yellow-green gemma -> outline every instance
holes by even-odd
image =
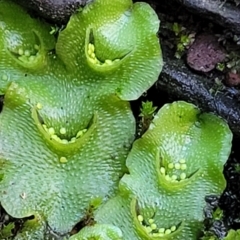
[[[158,232],[160,233],[164,233],[165,232],[165,228],[159,228]]]
[[[87,52],[89,56],[90,56],[92,52],[89,48]]]
[[[166,229],[165,232],[166,236],[167,235],[171,233],[171,230],[170,229]]]
[[[55,133],[55,131],[53,127],[50,127],[48,130],[48,131],[50,135],[54,135]]]
[[[106,58],[105,63],[108,65],[112,65],[113,63],[111,60],[107,59]]]
[[[29,59],[30,62],[34,61],[36,57],[34,56],[30,56]]]
[[[37,107],[38,110],[42,109],[42,107],[43,107],[41,103],[37,103],[36,107]]]
[[[91,52],[94,52],[95,48],[93,44],[89,43],[88,48]]]
[[[88,130],[86,129],[82,129],[84,130],[80,130],[77,134],[76,137],[78,138],[82,136],[83,136],[83,134]]]
[[[19,56],[20,55],[23,55],[24,53],[23,49],[20,48],[18,51]]]
[[[44,124],[42,125],[44,130],[48,132],[48,129],[46,125]]]
[[[171,181],[172,179],[172,177],[171,179],[169,175],[166,175],[165,178],[167,181]]]
[[[65,157],[61,157],[60,160],[61,163],[66,163],[67,162],[67,158]]]
[[[172,226],[170,229],[172,232],[175,231],[176,231],[176,226]]]
[[[165,169],[166,168],[162,167],[161,166],[160,171],[162,174],[165,174]]]
[[[39,45],[35,44],[34,47],[35,50],[39,50]]]
[[[174,168],[174,164],[173,163],[169,163],[168,166],[169,169],[173,169]]]
[[[150,227],[151,227],[152,231],[153,230],[157,229],[157,225],[154,223],[152,223]]]
[[[179,163],[184,164],[182,163],[186,163],[186,160],[185,159],[181,159],[180,158]]]
[[[29,50],[25,50],[24,53],[24,55],[29,57],[31,55]]]
[[[150,224],[154,223],[154,219],[150,219],[148,220],[149,224]]]
[[[172,180],[177,180],[177,175],[172,175],[171,179],[172,177]]]
[[[62,139],[61,142],[64,144],[68,144],[70,142],[66,139]]]
[[[175,163],[175,169],[180,169],[180,164],[179,163]]]
[[[66,128],[62,127],[61,129],[60,127],[60,133],[62,134],[66,134]]]
[[[155,237],[160,237],[162,235],[158,233],[152,233],[152,236]]]
[[[142,215],[138,215],[137,217],[139,222],[142,222],[144,220]]]
[[[88,60],[94,64],[98,63],[97,62],[97,60],[92,58],[88,58],[90,59]]]
[[[185,164],[181,164],[180,168],[182,169],[180,170],[186,170],[187,169],[187,165]]]
[[[77,134],[76,136],[77,138],[82,136],[83,134],[84,133],[80,130]]]
[[[51,135],[51,138],[56,141],[61,142],[61,140],[56,134],[52,134],[54,135]]]
[[[149,226],[145,227],[145,228],[147,232],[147,233],[151,233],[152,232],[152,228]]]
[[[180,178],[182,180],[186,179],[186,173],[181,173]]]
[[[95,53],[93,52],[90,54],[91,58],[95,59]]]

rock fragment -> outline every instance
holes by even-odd
[[[83,6],[90,2],[92,0],[13,0],[28,9],[32,11],[38,15],[58,24],[60,23],[65,24],[68,20],[72,13],[73,13],[82,6]]]
[[[218,63],[223,62],[226,56],[225,50],[221,47],[217,40],[217,39],[214,35],[206,34],[202,34],[197,36],[194,42],[190,47],[188,50],[187,55],[187,62],[189,66],[193,69],[197,71],[206,72],[208,72],[214,69]]]
[[[226,85],[230,86],[231,87],[240,85],[240,74],[238,73],[234,73],[231,72],[227,73],[227,75],[225,81]]]

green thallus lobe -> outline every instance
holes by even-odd
[[[184,102],[176,102],[172,104],[167,104],[156,114],[150,127],[142,137],[134,142],[132,149],[127,158],[126,164],[129,170],[129,174],[125,174],[121,180],[119,186],[120,190],[118,196],[109,200],[105,205],[98,209],[95,216],[95,220],[102,224],[106,222],[118,227],[123,231],[123,235],[125,239],[133,240],[144,239],[166,239],[170,240],[197,239],[201,236],[201,232],[203,228],[203,210],[205,206],[205,196],[210,195],[220,195],[224,189],[226,183],[222,172],[223,166],[227,159],[230,151],[232,135],[226,123],[212,114],[201,113],[195,106]],[[124,219],[124,223],[118,219]]]
[[[11,216],[19,218],[40,214],[53,230],[62,234],[69,232],[75,224],[84,218],[90,203],[99,198],[102,204],[117,193],[119,180],[126,171],[125,161],[134,138],[135,130],[135,121],[127,100],[136,99],[154,83],[160,73],[162,65],[161,51],[156,33],[159,27],[159,20],[150,6],[144,3],[133,4],[130,0],[119,1],[96,0],[72,16],[66,28],[60,32],[57,40],[49,33],[52,29],[49,25],[31,17],[16,4],[3,0],[0,5],[0,93],[5,95],[5,103],[0,118],[0,157],[4,167],[0,171],[3,176],[0,183],[0,203]],[[116,227],[102,225],[98,229],[106,229],[106,236],[110,239],[121,239],[121,230]],[[28,232],[30,238],[36,238],[33,232]],[[14,15],[18,15],[18,21],[12,20]],[[95,235],[95,227],[89,232]]]

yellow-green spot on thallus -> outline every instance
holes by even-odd
[[[59,163],[67,163],[68,161],[66,157],[60,157],[59,161],[61,162]]]

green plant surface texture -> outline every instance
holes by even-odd
[[[79,233],[72,236],[69,240],[112,240],[123,240],[122,233],[120,229],[114,226],[105,224],[96,224],[93,226],[88,226],[82,229]]]
[[[159,21],[154,11],[145,3],[133,3],[127,0],[119,1],[97,0],[80,10],[73,16],[64,30],[60,32],[57,41],[49,34],[50,26],[30,17],[18,6],[6,0],[0,0],[0,93],[5,94],[3,110],[0,115],[0,203],[12,217],[22,218],[34,215],[41,215],[53,230],[62,234],[69,232],[76,223],[83,219],[90,207],[96,208],[116,193],[120,179],[126,171],[125,161],[135,135],[135,121],[129,105],[125,100],[136,99],[153,84],[161,71],[162,61],[160,46],[156,34],[159,27]]]
[[[50,26],[42,22],[32,18],[20,7],[10,1],[6,1],[0,0],[0,55],[1,59],[0,63],[0,95],[4,94],[10,82],[15,81],[24,80],[28,81],[34,76],[31,74],[35,73],[36,80],[42,80],[43,75],[49,73],[48,62],[48,54],[55,46],[55,37],[49,34]]]
[[[238,229],[239,230],[235,230],[232,229],[228,232],[227,236],[223,239],[226,240],[236,240],[240,239],[240,230]]]
[[[94,97],[104,94],[115,93],[125,100],[136,99],[155,82],[161,70],[162,62],[160,47],[156,33],[159,27],[158,17],[148,4],[144,3],[132,4],[132,1],[126,0],[122,1],[96,0],[72,16],[65,30],[60,33],[55,49],[53,36],[48,33],[50,28],[46,23],[43,27],[36,19],[32,19],[17,6],[6,1],[0,1],[0,18],[1,66],[1,93],[5,92],[9,82],[20,81],[28,85],[31,89],[48,87],[54,101],[59,102],[56,90],[65,92],[67,87],[84,86],[84,91],[88,92],[95,91]],[[12,15],[19,15],[18,21],[13,20]]]
[[[179,101],[171,104],[166,104],[156,115],[147,132],[139,139],[134,142],[133,147],[128,156],[126,163],[129,170],[129,174],[125,174],[120,183],[120,190],[119,195],[107,202],[102,208],[98,209],[94,219],[100,224],[108,223],[119,227],[123,232],[123,238],[127,240],[148,239],[164,239],[168,240],[199,239],[203,225],[204,216],[203,211],[206,204],[204,199],[208,195],[220,195],[224,190],[226,183],[223,174],[223,167],[229,155],[231,147],[232,134],[225,122],[212,114],[202,113],[194,105]]]
[[[29,101],[28,95],[24,88],[20,88],[16,83],[12,83],[5,95],[5,103],[3,111],[0,116],[0,147],[3,179],[0,185],[1,197],[1,203],[11,216],[20,218],[33,215],[37,212],[41,213],[47,218],[48,222],[53,229],[60,232],[67,232],[82,218],[92,202],[99,198],[105,200],[113,194],[121,177],[125,171],[125,160],[133,139],[135,124],[128,103],[122,101],[115,97],[105,99],[96,109],[92,122],[86,133],[81,137],[68,143],[56,141],[42,126],[33,115],[35,108]]]
[[[91,78],[84,78],[88,82],[94,77],[94,87],[98,86],[106,91],[105,83],[108,85],[107,89],[114,91],[118,94],[121,99],[128,100],[132,100],[136,99],[154,83],[158,77],[162,67],[161,51],[158,39],[156,34],[159,28],[159,21],[155,12],[148,4],[140,2],[133,4],[131,0],[97,0],[82,10],[81,14],[74,15],[66,28],[59,37],[56,49],[59,56],[69,69],[73,72],[78,65],[83,75],[88,75],[89,67],[91,72]],[[73,32],[75,32],[75,40],[72,39]]]

